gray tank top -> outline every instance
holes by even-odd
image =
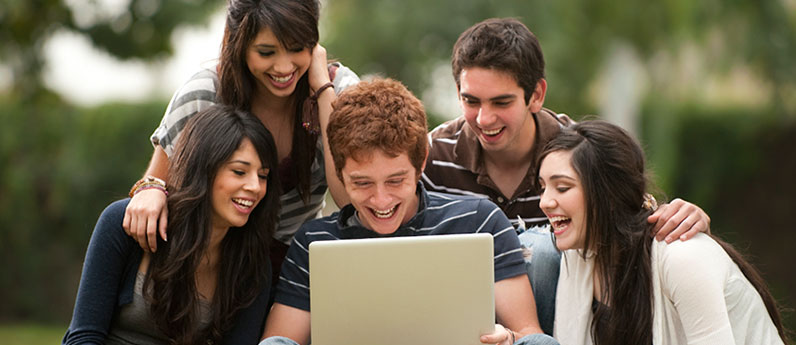
[[[149,306],[142,293],[145,274],[138,271],[136,278],[132,303],[123,306],[117,310],[114,317],[105,343],[111,345],[119,344],[164,345],[168,343],[167,339],[157,328],[150,315]],[[200,301],[200,329],[206,328],[210,323],[212,310],[209,302],[204,301]]]

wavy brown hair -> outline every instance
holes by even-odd
[[[360,83],[344,91],[333,103],[333,108],[327,129],[328,141],[338,177],[343,181],[342,172],[348,157],[357,160],[366,158],[374,149],[378,149],[392,158],[406,153],[418,176],[422,173],[422,166],[426,156],[428,142],[426,113],[422,104],[405,86],[396,80],[386,78]]]
[[[653,298],[651,256],[652,240],[650,236],[653,225],[647,222],[647,217],[653,212],[642,207],[647,188],[650,184],[646,174],[644,153],[640,145],[622,128],[604,121],[592,120],[578,123],[565,129],[546,145],[538,160],[538,166],[549,153],[559,151],[571,151],[571,166],[580,178],[584,192],[586,217],[585,241],[583,255],[588,251],[595,253],[595,273],[600,277],[601,300],[610,303],[610,307],[599,303],[593,318],[591,333],[596,345],[615,344],[652,344]],[[709,234],[719,244],[738,266],[760,295],[774,324],[783,340],[787,337],[777,305],[760,274],[740,253],[729,244]],[[605,319],[607,327],[599,327],[597,320]]]
[[[218,66],[219,87],[217,97],[220,102],[243,110],[250,111],[256,81],[249,70],[246,61],[247,51],[253,40],[262,29],[270,29],[285,49],[300,47],[311,50],[319,40],[318,22],[319,16],[319,4],[317,0],[229,0],[224,34]],[[293,95],[294,113],[291,159],[295,166],[295,172],[298,179],[298,191],[305,203],[309,202],[311,177],[311,168],[315,157],[318,135],[305,130],[302,125],[303,103],[310,93],[308,76],[306,72],[299,80]]]
[[[212,301],[212,323],[203,332],[196,328],[199,323],[199,296],[196,284],[196,272],[211,239],[212,187],[218,171],[239,147],[244,138],[252,142],[264,167],[275,167],[277,163],[276,149],[272,136],[260,121],[249,113],[222,105],[215,105],[190,118],[177,143],[174,157],[170,162],[168,206],[168,225],[169,241],[159,243],[157,252],[153,253],[144,287],[156,325],[170,340],[172,344],[194,344],[207,340],[220,341],[222,334],[229,329],[236,313],[252,303],[264,287],[270,286],[270,267],[268,245],[278,219],[279,205],[279,187],[277,170],[272,168],[267,178],[266,194],[249,216],[247,223],[241,227],[231,229],[222,240],[216,288]]]

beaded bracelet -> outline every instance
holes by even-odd
[[[305,129],[312,134],[316,134],[320,132],[320,125],[318,117],[318,105],[317,101],[323,91],[328,88],[334,88],[333,82],[328,82],[317,89],[318,90],[304,101],[302,112],[302,124]]]
[[[167,195],[168,195],[166,184],[163,180],[153,176],[148,175],[143,178],[137,181],[133,186],[128,194],[131,198],[132,197],[139,192],[146,189],[158,189],[162,191]]]

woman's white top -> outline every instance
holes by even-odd
[[[688,241],[676,241],[668,245],[654,240],[652,248],[653,320],[653,344],[783,344],[759,294],[720,245],[708,236],[700,233]],[[590,329],[592,320],[593,282],[593,256],[584,259],[578,250],[566,250],[563,254],[557,291],[554,336],[563,345],[593,344]]]

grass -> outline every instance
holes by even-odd
[[[60,343],[67,326],[40,325],[38,324],[0,324],[0,338],[5,345],[48,345]]]

